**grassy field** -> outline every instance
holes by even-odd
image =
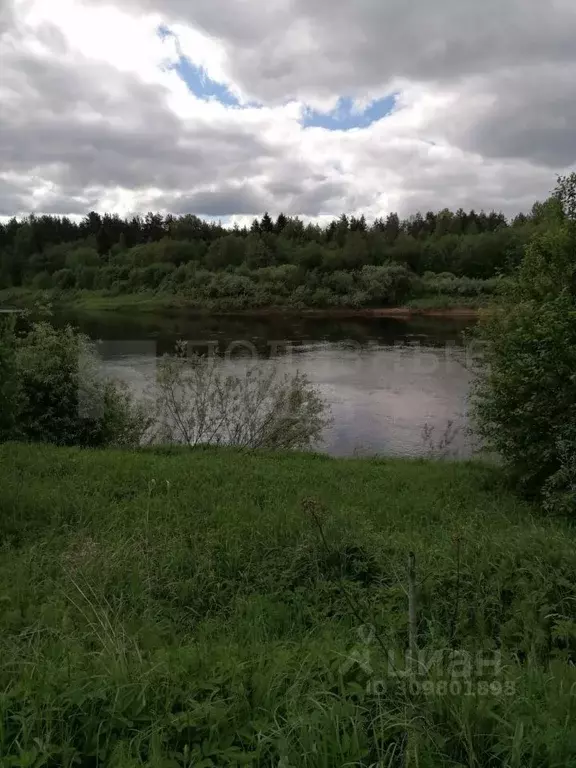
[[[512,768],[576,766],[576,542],[574,533],[565,522],[546,519],[511,494],[497,468],[477,463],[358,459],[338,460],[312,455],[243,454],[235,451],[162,449],[123,452],[8,445],[0,446],[0,652],[0,766],[157,766],[262,766],[280,768],[355,766],[488,766]],[[416,559],[418,641],[423,667],[403,677],[408,639],[407,557],[412,550]],[[459,665],[442,649],[455,649]]]
[[[101,292],[91,291],[81,291],[63,292],[55,290],[39,291],[23,288],[0,290],[0,305],[13,305],[19,307],[32,307],[37,303],[49,302],[66,308],[96,311],[134,310],[142,312],[157,312],[188,307],[189,303],[185,297],[172,294],[162,294],[151,292],[142,292],[112,296]]]
[[[39,302],[43,303],[48,302],[70,309],[86,311],[117,311],[162,312],[185,309],[214,313],[239,312],[254,314],[264,311],[277,311],[284,314],[293,313],[331,314],[380,312],[377,308],[358,309],[342,307],[309,308],[286,304],[275,307],[256,307],[244,308],[241,302],[213,302],[207,305],[196,305],[184,296],[171,293],[140,292],[111,295],[107,292],[89,291],[80,291],[62,292],[57,290],[39,291],[23,288],[0,290],[0,307],[5,306],[30,307]],[[490,304],[491,296],[468,297],[439,294],[411,299],[405,303],[405,309],[416,314],[431,311],[445,311],[467,309],[474,310],[482,308]]]
[[[445,294],[416,298],[412,299],[407,302],[407,307],[415,311],[442,310],[465,309],[481,309],[489,306],[494,303],[494,297],[490,296],[466,297],[462,297]]]

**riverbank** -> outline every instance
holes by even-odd
[[[0,291],[0,307],[7,306],[30,308],[40,304],[51,304],[61,309],[100,312],[161,312],[165,313],[186,311],[191,314],[237,315],[244,314],[256,316],[279,315],[293,315],[330,318],[359,317],[408,317],[418,316],[441,317],[477,317],[480,311],[489,304],[488,298],[465,299],[452,296],[436,296],[429,299],[416,299],[404,306],[394,307],[311,307],[288,304],[270,307],[244,307],[241,302],[215,302],[200,306],[183,296],[171,294],[143,293],[112,295],[90,291],[63,292],[54,290],[40,292],[19,288]]]
[[[0,569],[1,722],[0,753],[14,764],[70,764],[303,767],[380,764],[569,766],[576,751],[574,686],[576,534],[560,520],[549,520],[511,494],[499,469],[482,463],[363,459],[337,460],[318,455],[249,454],[228,450],[87,451],[38,446],[0,445],[2,499]],[[402,677],[408,640],[408,552],[416,553],[418,643],[429,672]],[[446,647],[460,651],[456,667],[445,654]]]

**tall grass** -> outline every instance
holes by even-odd
[[[244,454],[224,449],[87,450],[15,445],[0,446],[0,654],[0,766],[308,766],[493,766],[515,768],[575,765],[576,548],[572,528],[558,520],[548,519],[510,494],[498,470],[484,464],[389,460],[335,460],[313,455]],[[400,671],[408,643],[407,554],[414,551],[417,565],[418,649],[502,653],[497,687],[474,674],[458,692],[444,687],[446,668],[438,665],[416,681],[392,675],[386,651],[390,650]],[[323,536],[308,513],[310,498],[318,512]],[[360,626],[349,600],[373,630]]]

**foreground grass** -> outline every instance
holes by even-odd
[[[16,445],[0,446],[0,538],[0,766],[9,766],[307,766],[501,766],[576,766],[576,672],[572,664],[576,647],[576,550],[574,533],[566,524],[547,520],[509,493],[498,470],[487,465],[393,460],[338,460],[309,455],[251,455],[222,450],[87,451]],[[407,680],[394,675],[403,668],[408,626],[406,559],[411,550],[416,556],[419,591],[419,646],[428,651],[447,648],[502,655],[502,669],[474,669],[461,678],[445,662]]]

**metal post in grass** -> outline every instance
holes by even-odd
[[[416,574],[416,560],[414,552],[410,552],[408,556],[408,591],[409,625],[409,639],[410,669],[414,673],[414,666],[417,662],[418,648],[418,643],[417,632],[418,628],[417,609]]]
[[[417,680],[418,648],[418,640],[417,636],[418,622],[416,576],[416,560],[414,552],[410,552],[408,556],[408,623],[409,645],[409,695],[410,709],[414,711],[416,693],[413,687]],[[407,726],[404,762],[405,768],[411,768],[412,765],[416,765],[415,752],[416,747],[413,732]]]

